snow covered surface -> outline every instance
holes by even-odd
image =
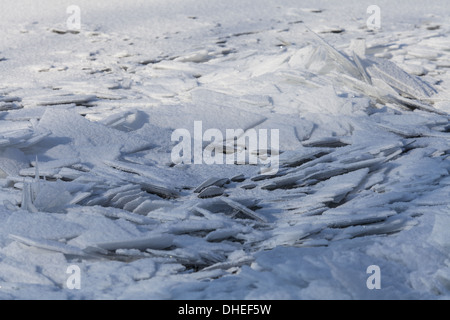
[[[78,1],[82,30],[67,29],[68,9],[72,1],[2,0],[0,15],[0,284],[0,299],[450,299],[450,8],[447,1],[376,1],[381,10],[381,30],[368,30],[367,3],[359,1],[231,0]],[[202,121],[204,129],[278,129],[280,138],[279,172],[272,176],[261,175],[258,165],[172,165],[172,131],[182,128],[192,131],[195,121]],[[368,290],[366,269],[374,264],[381,268],[381,290]],[[80,268],[81,288],[72,290],[67,286],[69,266]]]

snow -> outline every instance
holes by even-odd
[[[450,299],[450,155],[450,73],[449,8],[445,0],[428,2],[380,0],[381,29],[367,29],[367,5],[360,1],[226,1],[195,0],[141,1],[79,1],[81,30],[68,27],[68,1],[3,0],[0,15],[0,136],[0,299]],[[278,130],[279,145],[249,151],[229,140],[214,141],[215,152],[229,159],[242,152],[261,158],[261,163],[194,164],[173,161],[171,154],[177,144],[171,137],[177,128],[190,133],[193,145],[200,145],[195,130],[200,120],[203,132],[214,128],[225,140],[227,130],[244,133]],[[376,265],[381,269],[381,290],[367,288],[368,267]],[[79,266],[81,285],[79,290],[67,286],[70,267]],[[275,160],[278,169],[267,172],[261,166]],[[267,158],[279,153],[279,159]]]

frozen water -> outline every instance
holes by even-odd
[[[4,36],[0,43],[0,299],[186,299],[448,299],[450,295],[449,246],[450,182],[449,9],[444,0],[425,3],[418,1],[378,1],[382,11],[381,30],[368,30],[366,4],[349,0],[333,3],[325,1],[242,1],[175,0],[171,1],[78,1],[82,23],[80,31],[66,27],[66,5],[47,0],[38,2],[3,0],[0,21]],[[215,129],[223,133],[223,141],[214,141],[219,156],[234,157],[239,151],[263,157],[279,151],[278,170],[272,175],[261,174],[260,167],[251,163],[217,164],[174,164],[171,159],[173,130],[185,129],[197,143],[193,124],[202,120],[202,130]],[[261,132],[279,129],[280,146],[255,150],[226,140],[226,129]],[[84,279],[80,291],[66,288],[67,268],[77,264]],[[367,266],[378,265],[382,273],[382,290],[367,289]]]

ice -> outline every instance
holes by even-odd
[[[223,195],[224,191],[222,188],[214,186],[211,186],[204,189],[204,190],[199,193],[198,197],[201,198],[208,198],[215,197]]]
[[[340,203],[350,191],[354,190],[362,181],[367,175],[370,170],[366,168],[359,170],[339,176],[334,177],[326,181],[326,183],[322,183],[322,185],[318,186],[318,192],[314,194],[317,201],[327,202],[331,201],[335,203]]]
[[[449,215],[445,213],[442,213],[435,216],[435,220],[433,229],[430,236],[429,241],[435,243],[444,249],[448,249],[450,245],[450,239],[449,234],[447,231],[449,227],[450,221]],[[449,209],[449,207],[446,208]]]
[[[199,193],[201,192],[205,189],[209,187],[214,186],[221,187],[230,182],[230,180],[226,178],[215,178],[213,177],[204,182],[200,185],[194,190],[195,193]]]
[[[35,101],[33,101],[36,105],[41,106],[46,106],[70,104],[85,104],[90,102],[96,99],[96,96],[88,95],[62,95],[64,96],[45,97],[41,98],[37,97]]]
[[[396,5],[380,0],[381,29],[368,30],[367,5],[350,1],[318,3],[308,0],[301,3],[293,1],[221,1],[192,0],[167,2],[149,1],[77,1],[81,11],[82,30],[71,30],[66,24],[66,6],[44,0],[38,3],[3,0],[0,23],[5,36],[0,39],[0,215],[0,299],[390,299],[448,299],[450,295],[448,254],[449,200],[449,40],[448,5],[442,0],[426,3],[399,1]],[[261,156],[279,153],[278,170],[261,175],[261,165],[243,163],[221,164],[172,164],[172,133],[179,128],[191,132],[191,142],[204,138],[194,135],[194,124],[202,122],[202,133],[215,128],[224,135],[216,150],[233,157],[239,152]],[[278,129],[279,144],[264,150],[226,140],[226,129],[257,133]],[[67,268],[73,264],[81,269],[82,287],[79,291],[66,288]],[[382,273],[382,290],[369,290],[366,285],[369,265],[378,265]]]
[[[267,220],[266,218],[260,215],[241,204],[240,203],[233,200],[232,199],[223,197],[222,200],[224,202],[234,209],[239,213],[241,213],[245,216],[249,218],[254,219],[260,222],[266,222]]]
[[[74,145],[79,147],[76,152],[81,152],[80,156],[82,161],[93,161],[95,162],[105,160],[105,155],[110,154],[106,159],[115,159],[120,153],[120,151],[127,152],[131,152],[148,146],[149,142],[145,141],[143,137],[136,137],[130,146],[127,142],[130,138],[121,132],[106,128],[99,124],[93,123],[76,114],[66,110],[48,109],[39,122],[39,129],[52,131],[52,138],[58,138],[61,142],[65,139],[71,139]],[[92,148],[97,148],[97,155],[92,155]],[[71,130],[69,132],[67,129],[69,122]],[[99,157],[102,153],[103,157]]]
[[[20,171],[28,167],[28,162],[26,157],[23,152],[17,149],[7,148],[0,153],[0,169],[4,174],[4,178],[9,175],[10,176],[14,176],[19,175]]]
[[[57,214],[43,213],[38,215],[24,211],[18,211],[11,214],[6,221],[3,222],[1,228],[2,238],[9,234],[13,234],[17,236],[23,236],[38,239],[56,240],[67,239],[80,235],[85,230],[82,226],[73,222],[67,221]]]
[[[374,57],[367,60],[368,65],[369,63],[368,72],[374,77],[378,77],[389,84],[396,89],[403,93],[419,99],[429,97],[436,92],[430,85],[421,81],[420,78],[416,78],[409,75],[394,64],[384,59]]]
[[[174,240],[172,236],[166,235],[152,235],[152,236],[140,239],[134,239],[127,241],[122,241],[107,243],[98,243],[93,246],[98,247],[110,251],[114,251],[118,249],[135,249],[139,250],[154,249],[165,249],[171,246]]]
[[[34,239],[27,237],[23,237],[12,234],[8,236],[13,240],[19,242],[28,246],[35,247],[41,249],[58,252],[68,255],[75,256],[80,256],[82,257],[87,255],[83,251],[71,246],[65,245],[57,241],[48,240]]]

